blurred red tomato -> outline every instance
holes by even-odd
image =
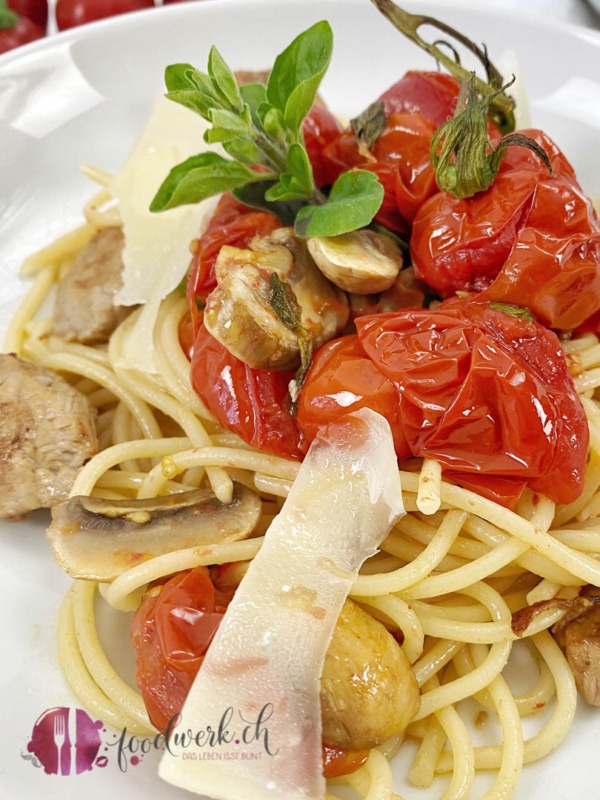
[[[6,18],[0,16],[0,53],[6,52],[20,46],[44,37],[45,31],[28,18],[17,14],[9,14],[8,11],[0,6],[0,10],[6,14]]]
[[[42,29],[46,30],[48,18],[48,4],[47,0],[8,0],[7,7],[20,15],[28,18]]]
[[[154,0],[58,0],[56,7],[56,19],[59,30],[63,30],[94,21],[124,13],[154,7]]]

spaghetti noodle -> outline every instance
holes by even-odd
[[[382,544],[381,553],[365,565],[350,595],[388,627],[403,631],[403,647],[421,687],[421,708],[405,734],[418,745],[408,779],[415,787],[428,787],[439,773],[452,773],[443,800],[467,797],[477,770],[495,770],[496,777],[485,798],[507,798],[514,792],[523,765],[547,755],[566,736],[576,710],[576,689],[567,661],[547,630],[565,611],[550,608],[536,616],[521,638],[511,628],[511,613],[537,600],[574,596],[585,582],[600,587],[600,531],[589,525],[600,509],[600,404],[595,398],[600,349],[597,337],[590,334],[565,345],[589,421],[591,452],[583,495],[569,506],[559,506],[526,490],[516,513],[443,480],[436,462],[412,463],[401,474],[407,513]],[[106,348],[63,343],[51,334],[51,324],[35,317],[64,267],[102,224],[114,224],[115,210],[101,211],[95,201],[86,225],[28,260],[23,272],[35,280],[8,333],[7,347],[38,364],[67,374],[98,410],[102,451],[82,469],[72,493],[112,498],[144,498],[181,491],[208,481],[218,496],[227,502],[234,479],[254,488],[262,497],[264,516],[250,539],[169,553],[135,565],[108,585],[76,580],[64,600],[58,626],[60,660],[67,679],[82,702],[107,723],[143,735],[154,731],[139,695],[114,671],[99,643],[93,603],[97,593],[119,611],[134,610],[149,583],[196,566],[250,561],[260,549],[264,532],[278,512],[299,468],[297,463],[254,450],[232,434],[217,427],[189,385],[189,364],[179,344],[178,328],[187,306],[175,292],[162,303],[154,334],[158,375],[118,368],[119,354],[134,317],[123,322]],[[397,741],[373,750],[361,770],[331,782],[331,790],[347,784],[368,800],[396,799],[389,760],[401,743]],[[460,703],[470,697],[499,720],[501,744],[476,747]],[[531,657],[533,688],[515,697],[504,674],[513,649],[526,648]],[[537,733],[526,740],[520,722],[549,704],[554,708]]]

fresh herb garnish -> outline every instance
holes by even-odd
[[[351,120],[350,124],[358,143],[360,149],[362,144],[368,150],[373,146],[386,127],[386,117],[384,105],[381,100],[376,100],[363,112],[355,118]]]
[[[474,73],[462,86],[454,115],[438,128],[431,141],[431,160],[434,167],[437,185],[442,191],[446,191],[459,198],[469,197],[490,187],[494,180],[509,145],[527,147],[543,161],[551,176],[553,174],[550,160],[546,152],[535,140],[518,132],[507,134],[494,149],[488,136],[487,125],[488,108],[495,98],[494,94],[484,97],[479,96]]]
[[[301,309],[293,289],[289,284],[282,281],[274,271],[270,276],[268,285],[269,303],[281,321],[297,338],[300,356],[300,366],[295,376],[295,395],[300,390],[312,361],[313,349],[312,343],[305,328],[301,325]],[[292,411],[295,411],[295,399],[292,397]]]
[[[333,236],[368,225],[378,211],[383,199],[383,190],[374,174],[357,170],[339,177],[327,198],[315,185],[312,168],[304,143],[302,123],[315,100],[319,86],[329,64],[333,46],[333,36],[330,24],[322,20],[299,35],[276,59],[266,86],[251,84],[239,87],[233,73],[215,47],[210,50],[207,73],[203,73],[186,63],[168,66],[165,76],[168,98],[196,112],[212,125],[204,136],[206,143],[220,143],[230,159],[211,152],[201,153],[173,168],[159,189],[149,209],[155,212],[197,202],[225,191],[232,191],[241,201],[274,212],[288,225],[295,216],[297,233],[301,236],[314,235]],[[344,208],[351,212],[349,219],[341,212]]]
[[[511,304],[499,302],[490,302],[489,305],[490,309],[500,311],[516,318],[529,322],[537,322],[535,315],[527,308]]]

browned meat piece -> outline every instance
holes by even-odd
[[[86,397],[53,372],[36,366],[13,355],[0,354],[0,517],[17,517],[37,508],[48,507],[67,498],[76,476],[84,462],[97,452],[98,446],[95,424],[96,412]]]
[[[77,341],[83,343],[95,343],[107,341],[110,335],[131,309],[113,304],[115,295],[122,285],[124,235],[119,227],[110,227],[98,232],[78,255],[72,268],[58,286],[54,312],[54,332],[68,341]]]
[[[564,652],[575,679],[578,690],[587,702],[595,706],[600,706],[600,597],[585,598],[580,597],[582,611],[576,616],[569,613],[558,623],[553,628],[553,634],[557,642]]]

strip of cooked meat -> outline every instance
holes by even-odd
[[[82,250],[77,257],[71,269],[58,286],[54,312],[54,332],[65,340],[86,343],[95,343],[107,341],[113,331],[132,309],[114,304],[115,295],[122,285],[124,235],[120,227],[109,227],[98,232]]]
[[[79,469],[98,449],[95,425],[96,412],[87,397],[72,387],[62,378],[53,372],[30,363],[13,355],[0,354],[0,517],[17,517],[37,508],[48,507],[67,498]]]

